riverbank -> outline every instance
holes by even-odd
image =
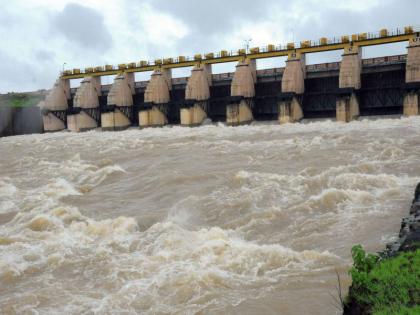
[[[353,282],[349,290],[349,294],[344,306],[344,315],[377,314],[420,314],[420,308],[420,188],[420,182],[416,188],[410,211],[409,216],[402,219],[398,240],[387,245],[386,249],[378,255],[366,254],[360,245],[353,247],[352,252],[354,264],[350,272]]]

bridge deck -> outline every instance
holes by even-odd
[[[365,33],[363,37],[358,35],[351,41],[352,37],[345,36],[340,38],[335,38],[331,40],[307,41],[301,43],[300,47],[291,49],[286,46],[279,46],[269,45],[265,47],[258,48],[258,52],[250,53],[246,53],[243,49],[236,52],[229,52],[214,54],[209,54],[203,59],[201,55],[196,55],[193,59],[185,57],[164,59],[163,61],[159,59],[153,62],[131,63],[127,65],[123,64],[117,67],[109,66],[113,68],[107,71],[102,67],[95,67],[100,70],[92,70],[95,68],[87,68],[79,73],[68,71],[63,72],[62,79],[75,79],[90,76],[95,76],[116,75],[122,72],[128,72],[126,73],[152,71],[158,67],[165,69],[188,67],[192,67],[198,63],[210,64],[214,64],[239,61],[244,58],[257,59],[287,56],[294,53],[302,54],[313,53],[337,50],[341,50],[350,45],[358,46],[360,47],[385,44],[408,41],[415,36],[419,36],[418,29],[403,32],[398,30],[384,34],[378,33]]]

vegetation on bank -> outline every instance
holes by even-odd
[[[345,314],[373,314],[377,315],[400,314],[420,314],[420,249],[410,252],[403,252],[394,257],[382,259],[379,255],[371,254],[367,254],[360,245],[352,247],[353,266],[349,272],[352,278],[352,286],[350,287],[349,294],[345,303]]]
[[[32,93],[11,93],[0,95],[0,106],[9,107],[28,107],[35,106],[46,97],[44,93],[30,92]]]

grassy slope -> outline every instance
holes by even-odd
[[[40,101],[44,100],[45,96],[45,93],[41,92],[30,92],[26,93],[12,93],[4,94],[0,95],[0,107],[27,107],[36,106]]]
[[[413,252],[408,252],[400,253],[398,256],[381,260],[379,256],[365,253],[361,246],[355,246],[352,250],[354,265],[350,272],[352,279],[352,285],[347,303],[352,303],[357,305],[367,314],[383,315],[388,314],[420,314],[420,249]]]

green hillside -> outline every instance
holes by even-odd
[[[30,107],[35,106],[41,101],[45,99],[46,92],[42,91],[38,92],[19,93],[15,93],[1,94],[0,97],[0,106],[3,107]]]

